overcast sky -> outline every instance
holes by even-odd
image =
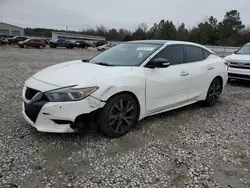
[[[197,22],[202,20],[211,15],[221,20],[227,11],[234,9],[238,10],[241,14],[242,21],[246,25],[250,25],[250,0],[172,0],[174,1],[166,0],[0,0],[0,16],[3,22],[9,23],[23,27],[39,27],[65,29],[67,24],[69,29],[80,30],[85,28],[94,27],[101,24],[109,28],[119,28],[121,27],[133,30],[141,23],[145,23],[151,26],[154,22],[158,23],[161,19],[172,20],[177,26],[183,21],[189,29],[192,26],[197,24]]]

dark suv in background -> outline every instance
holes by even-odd
[[[51,41],[50,43],[50,47],[53,48],[62,47],[66,47],[68,49],[73,49],[74,47],[74,43],[70,41],[63,39],[58,39],[55,41]]]
[[[25,37],[15,36],[16,37],[8,38],[8,44],[12,45],[13,44],[17,44],[19,42],[27,40],[29,38]]]
[[[85,41],[75,41],[74,46],[78,48],[86,48],[91,47],[91,45]]]

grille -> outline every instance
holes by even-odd
[[[28,104],[24,102],[24,110],[26,114],[29,118],[31,121],[35,123],[39,113],[40,113],[40,112],[42,108],[48,101],[43,97],[40,101],[37,101],[33,103]]]
[[[250,69],[250,62],[230,62],[230,67],[234,68],[243,69]]]
[[[30,88],[27,87],[25,92],[25,96],[27,100],[30,100],[40,91]]]

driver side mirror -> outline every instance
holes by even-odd
[[[170,63],[169,60],[162,58],[157,58],[152,60],[151,60],[147,63],[146,67],[154,69],[155,68],[165,68],[169,67]]]
[[[235,54],[237,54],[237,51],[232,52]]]

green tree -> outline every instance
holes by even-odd
[[[183,23],[178,27],[177,32],[177,39],[180,40],[184,41],[188,41],[189,37],[189,31],[185,28],[185,24]]]
[[[166,20],[168,21],[161,20],[158,26],[158,33],[156,35],[157,38],[167,40],[173,40],[177,38],[177,31],[175,26],[172,21]]]
[[[225,45],[229,44],[230,46],[230,42],[228,41],[232,41],[231,39],[236,35],[240,32],[239,31],[246,27],[243,25],[240,17],[240,13],[236,10],[232,10],[228,12],[227,12],[224,17],[223,21],[219,23],[218,29],[220,34],[220,42]]]

